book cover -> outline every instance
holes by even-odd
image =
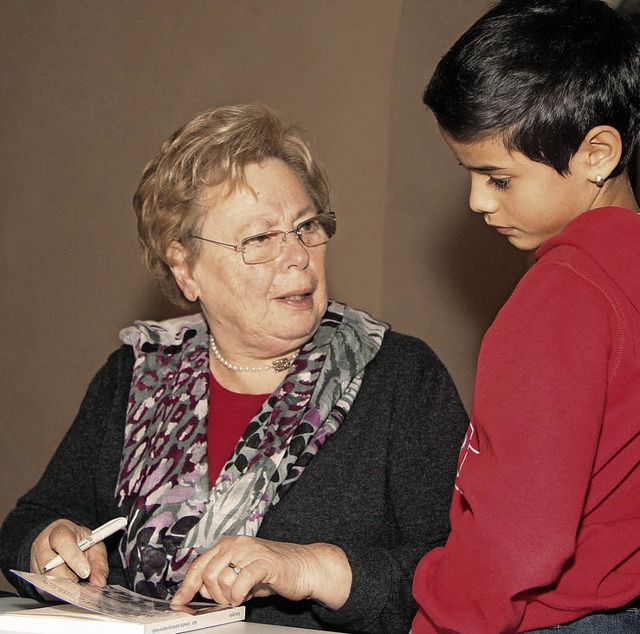
[[[95,587],[88,582],[18,571],[11,571],[43,591],[67,603],[7,611],[0,614],[0,630],[50,634],[62,633],[69,634],[164,634],[190,631],[245,619],[245,606],[233,607],[207,603],[191,603],[184,606],[171,607],[168,601],[150,598],[117,586]]]

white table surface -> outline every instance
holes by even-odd
[[[325,631],[263,624],[242,621],[232,623],[204,628],[194,631],[198,634],[275,634],[279,633],[286,634],[336,634]],[[19,609],[22,607],[32,606],[38,603],[31,599],[8,597],[0,597],[0,612]],[[12,634],[12,632],[5,630],[0,630],[0,634]]]

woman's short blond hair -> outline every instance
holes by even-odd
[[[316,159],[304,134],[299,127],[286,124],[280,114],[267,106],[256,104],[220,106],[201,113],[177,131],[163,143],[159,153],[145,168],[133,200],[138,222],[138,235],[147,268],[158,281],[165,296],[176,305],[184,308],[194,306],[182,294],[173,277],[167,261],[168,246],[175,240],[184,246],[192,265],[198,253],[199,243],[187,237],[191,234],[197,234],[209,207],[202,203],[204,194],[213,186],[226,185],[226,195],[245,184],[244,169],[249,164],[273,157],[283,160],[298,177],[319,212],[329,210],[329,185],[324,170]]]

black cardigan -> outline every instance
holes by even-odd
[[[269,510],[257,535],[266,539],[303,543],[328,542],[344,549],[354,574],[350,597],[342,608],[334,612],[309,601],[294,603],[276,596],[249,601],[246,620],[307,628],[390,634],[409,631],[414,611],[411,589],[414,570],[422,554],[445,542],[448,532],[448,513],[459,450],[468,420],[450,376],[432,350],[418,339],[388,331],[378,354],[366,368],[363,384],[344,423],[322,448],[284,498]],[[35,537],[51,522],[62,517],[92,528],[124,512],[116,506],[114,495],[121,454],[133,360],[132,348],[124,345],[111,355],[90,385],[77,416],[38,484],[18,501],[16,508],[7,516],[0,533],[0,563],[6,576],[24,596],[38,597],[27,584],[18,582],[8,569],[29,570],[30,546]],[[111,584],[126,585],[115,536],[107,541]]]

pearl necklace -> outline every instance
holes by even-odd
[[[274,370],[277,372],[282,372],[289,369],[290,366],[296,355],[275,360],[270,365],[264,366],[240,366],[234,365],[227,361],[221,354],[218,349],[213,336],[210,333],[209,338],[209,343],[211,351],[215,357],[222,365],[231,370],[240,372],[253,371],[251,372]]]

